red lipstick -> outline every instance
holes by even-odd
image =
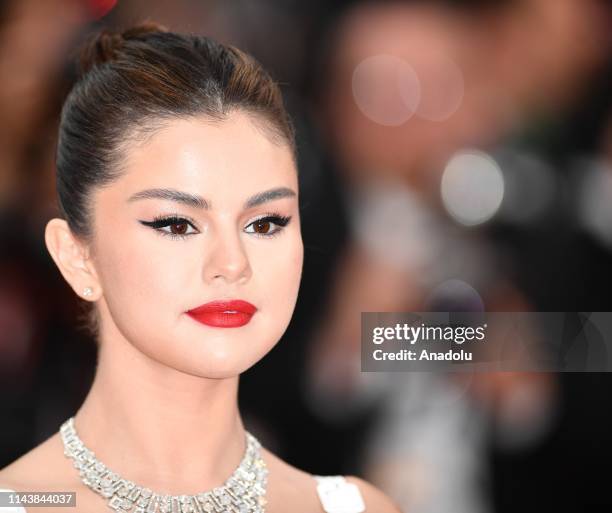
[[[243,326],[250,321],[257,308],[249,302],[241,300],[221,300],[210,302],[197,307],[186,312],[195,320],[209,326],[226,328]]]

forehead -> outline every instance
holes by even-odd
[[[123,193],[130,194],[145,187],[171,187],[210,196],[216,192],[228,196],[246,196],[264,189],[282,185],[297,188],[297,171],[289,145],[274,137],[261,125],[266,122],[255,118],[250,114],[240,111],[233,111],[225,120],[211,120],[203,116],[194,118],[168,120],[143,142],[128,143],[124,151],[123,173],[119,180]]]

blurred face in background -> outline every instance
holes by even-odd
[[[277,343],[289,323],[296,302],[302,269],[303,251],[299,220],[297,171],[289,145],[271,134],[264,121],[235,110],[226,120],[212,122],[205,118],[170,120],[145,142],[130,144],[125,156],[124,173],[115,183],[94,193],[95,244],[93,257],[103,293],[98,304],[101,321],[101,345],[129,344],[139,352],[164,365],[197,376],[217,378],[235,376],[253,365]],[[225,328],[209,326],[196,321],[187,312],[211,300],[246,300],[257,308],[250,321],[241,326]],[[203,198],[207,206],[186,204],[162,198],[129,199],[147,189],[171,189]],[[276,191],[264,198],[266,191]]]
[[[397,3],[359,6],[348,12],[339,25],[330,63],[331,85],[326,91],[326,122],[341,167],[359,179],[373,173],[406,179],[418,187],[431,185],[434,192],[438,191],[439,174],[452,153],[466,146],[485,146],[496,142],[525,117],[541,111],[560,110],[605,53],[605,18],[595,2],[528,0],[462,16],[461,11],[432,5],[408,5]]]
[[[359,7],[350,12],[339,26],[331,69],[332,84],[327,97],[328,115],[326,119],[343,168],[356,172],[398,175],[412,174],[426,168],[436,156],[446,154],[470,139],[478,139],[486,131],[471,105],[472,91],[479,85],[475,77],[472,50],[481,43],[464,20],[438,7],[390,4],[381,6],[373,5]]]

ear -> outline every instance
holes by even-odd
[[[102,291],[96,270],[90,257],[89,248],[81,240],[74,236],[65,219],[53,218],[47,224],[45,230],[45,243],[50,254],[64,278],[78,295],[86,300],[95,301],[102,295]],[[84,290],[88,287],[92,289],[93,294],[85,295]]]

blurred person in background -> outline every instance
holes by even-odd
[[[598,2],[507,2],[476,11],[454,9],[439,3],[365,3],[350,10],[333,29],[331,56],[325,62],[333,84],[323,92],[321,125],[344,177],[344,195],[350,215],[353,236],[342,257],[326,314],[314,336],[306,387],[312,409],[332,423],[382,399],[386,404],[364,452],[369,476],[398,500],[406,512],[487,511],[492,507],[485,452],[490,422],[509,447],[524,447],[537,442],[548,431],[555,417],[558,390],[552,374],[493,373],[446,377],[421,373],[397,376],[360,374],[360,311],[528,311],[536,308],[513,278],[516,271],[481,227],[494,217],[503,200],[503,176],[495,159],[485,152],[497,149],[506,138],[530,126],[533,116],[548,116],[565,108],[607,57],[605,11]]]

